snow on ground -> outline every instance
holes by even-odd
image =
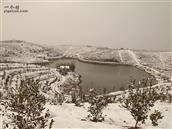
[[[120,50],[118,50],[119,57],[121,61],[122,64],[124,62],[122,56],[122,51]]]
[[[172,68],[172,52],[159,52],[143,51],[134,51],[134,52],[139,59],[140,63],[143,66],[147,66],[145,67],[151,68],[157,71],[162,75],[160,76],[166,76],[170,78],[171,78]]]
[[[120,104],[116,103],[109,104],[104,110],[105,120],[104,122],[92,122],[88,120],[86,120],[86,118],[88,114],[87,109],[88,105],[86,102],[83,107],[77,107],[73,105],[75,104],[69,104],[65,103],[62,105],[46,105],[46,108],[50,109],[51,117],[54,121],[55,121],[53,125],[53,129],[66,128],[64,129],[73,128],[85,128],[89,129],[98,128],[102,128],[125,129],[128,127],[134,126],[135,122],[131,115],[130,116],[130,112],[120,107]],[[150,113],[154,111],[155,109],[161,111],[164,118],[161,120],[160,121],[158,126],[157,127],[153,127],[150,120],[147,120],[145,125],[139,125],[143,128],[141,129],[171,129],[172,126],[170,122],[172,118],[171,115],[172,104],[167,103],[163,103],[157,102],[150,112]]]
[[[29,62],[27,63],[34,62],[43,62],[47,61],[42,58],[46,56],[46,50],[42,46],[35,44],[23,41],[17,40],[9,40],[7,41],[1,41],[0,44],[0,60],[1,62],[5,61],[18,62],[26,62],[24,63]],[[41,58],[40,56],[41,54]]]
[[[124,49],[119,50],[106,48],[101,48],[90,46],[66,46],[60,47],[58,46],[56,50],[52,51],[53,55],[59,55],[69,57],[79,58],[81,60],[99,63],[103,62],[106,63],[111,63],[128,64],[133,65],[150,73],[160,80],[159,82],[163,83],[161,75],[171,75],[172,67],[171,61],[172,52],[152,52],[136,51]],[[109,104],[104,110],[105,115],[106,113],[105,121],[100,123],[94,123],[90,121],[84,121],[88,115],[87,108],[88,104],[84,104],[84,107],[77,107],[73,104],[65,103],[62,106],[58,105],[46,105],[46,107],[50,109],[51,116],[55,121],[53,125],[53,129],[62,128],[104,128],[123,129],[127,128],[123,126],[134,126],[134,121],[129,112],[126,110],[120,107],[118,103]],[[23,71],[22,75],[34,76],[37,77],[36,73],[44,80],[49,80],[49,84],[53,82],[50,86],[53,92],[59,92],[59,86],[70,80],[73,75],[70,74],[63,78],[55,69],[47,69],[44,67],[40,67],[35,65],[14,63],[13,64],[1,63],[0,67],[2,71],[7,67],[6,73],[7,75],[12,74],[15,81],[18,71]],[[2,61],[5,60],[10,61],[35,62],[40,62],[45,61],[42,57],[46,56],[46,52],[43,47],[32,44],[27,45],[25,42],[20,42],[12,45],[9,43],[1,44],[0,51],[0,57],[2,57]],[[159,127],[153,127],[150,121],[146,121],[146,124],[140,126],[144,129],[170,129],[172,126],[170,122],[172,118],[171,110],[172,108],[172,104],[158,102],[153,109],[157,109],[161,111],[164,117],[160,122]],[[1,76],[3,75],[3,72],[0,72]],[[120,92],[116,92],[115,94],[120,94]],[[46,74],[41,73],[44,71]],[[57,53],[53,53],[57,51]],[[2,120],[0,117],[0,121]],[[44,81],[41,82],[44,83]]]
[[[17,40],[9,40],[11,41],[6,41],[0,42],[0,60],[1,62],[6,61],[34,63],[45,63],[49,61],[46,59],[54,59],[58,58],[67,57],[77,58],[82,61],[89,62],[97,63],[118,64],[127,64],[135,66],[147,66],[161,73],[164,78],[169,78],[165,80],[169,80],[171,78],[172,81],[171,75],[172,69],[172,52],[151,51],[139,50],[132,50],[123,48],[119,49],[113,49],[104,47],[86,46],[81,46],[63,45],[59,45],[51,47],[44,47],[35,44]],[[144,69],[145,71],[144,67],[138,67]]]
[[[140,65],[138,58],[136,56],[133,51],[129,50],[127,50],[129,54],[130,54],[134,61],[135,61],[136,65]]]

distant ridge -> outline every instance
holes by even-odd
[[[0,41],[0,43],[17,43],[15,44],[19,43],[19,44],[23,43],[37,46],[41,47],[45,47],[44,46],[34,43],[29,42],[22,40],[3,40],[5,41]]]
[[[24,41],[20,40],[7,40],[3,41],[0,41],[0,62],[6,62],[4,61],[11,62],[39,62],[44,60],[40,58],[40,54],[42,57],[46,56],[46,52],[45,47],[44,47],[40,45]]]

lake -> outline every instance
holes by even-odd
[[[82,77],[81,76],[82,83],[80,84],[85,92],[91,88],[95,88],[97,91],[102,92],[105,87],[107,90],[107,92],[118,91],[127,87],[127,85],[131,80],[136,79],[136,81],[149,77],[151,77],[151,75],[133,66],[126,65],[122,65],[114,64],[116,65],[99,64],[87,63],[79,61],[75,59],[58,59],[60,60],[55,60],[46,66],[54,68],[59,64],[66,63],[74,63],[76,68],[75,67],[75,71],[81,75]]]

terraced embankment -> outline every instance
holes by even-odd
[[[3,97],[8,96],[8,92],[11,91],[16,88],[17,84],[20,83],[20,80],[27,77],[28,78],[32,78],[39,81],[40,87],[41,85],[40,89],[41,93],[45,95],[48,101],[54,98],[55,94],[63,94],[66,89],[70,90],[70,88],[71,84],[75,84],[73,88],[78,88],[77,85],[79,82],[79,75],[75,73],[71,72],[70,72],[65,76],[61,75],[56,69],[44,67],[42,66],[30,64],[14,63],[0,63],[0,85],[1,93],[3,93]]]

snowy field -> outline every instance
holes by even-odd
[[[32,78],[35,80],[39,80],[40,88],[40,92],[46,99],[46,103],[45,108],[49,109],[50,115],[50,119],[54,120],[52,127],[52,129],[61,129],[78,128],[76,129],[85,128],[91,129],[100,128],[127,129],[130,127],[134,126],[135,122],[129,111],[121,107],[119,102],[110,103],[103,109],[103,113],[105,120],[102,122],[92,122],[87,118],[88,112],[89,103],[85,102],[84,101],[83,106],[76,106],[72,103],[72,99],[73,95],[79,95],[79,90],[80,77],[77,73],[69,71],[66,75],[61,74],[59,69],[50,68],[43,66],[29,63],[44,63],[49,61],[47,59],[62,57],[69,57],[76,58],[82,61],[99,63],[128,64],[137,67],[155,76],[158,81],[157,87],[163,87],[167,82],[170,87],[172,83],[171,73],[172,69],[171,60],[172,52],[150,52],[140,51],[125,49],[114,49],[89,46],[58,46],[54,48],[46,48],[33,44],[28,44],[22,41],[15,41],[15,43],[10,43],[14,41],[9,41],[2,44],[0,48],[0,90],[1,94],[4,98],[8,98],[8,91],[15,91],[19,83],[20,79],[28,78]],[[159,126],[153,127],[150,120],[146,120],[145,124],[137,125],[143,129],[172,129],[171,121],[172,123],[172,104],[167,102],[163,102],[157,101],[154,107],[150,110],[148,114],[150,114],[155,110],[160,110],[164,118],[159,120]],[[65,96],[62,105],[54,98],[61,95]],[[2,117],[2,112],[7,109],[1,108],[0,127],[2,127],[2,121],[6,118]],[[114,92],[108,95],[120,95],[122,92]],[[4,129],[14,129],[9,127]],[[6,63],[8,62],[14,62],[12,63]],[[172,89],[170,92],[172,95]]]
[[[91,128],[89,129],[98,128],[109,128],[122,129],[126,129],[133,126],[135,121],[134,120],[130,114],[130,112],[120,106],[120,105],[119,101],[118,103],[114,103],[108,104],[108,105],[103,111],[104,116],[105,114],[105,121],[101,122],[93,122],[89,121],[87,117],[88,115],[88,108],[89,104],[88,103],[84,103],[84,105],[80,107],[75,106],[75,104],[71,103],[64,103],[61,105],[57,104],[57,105],[48,104],[48,102],[45,107],[50,110],[50,118],[54,120],[54,122],[52,128],[54,129],[58,129],[63,128],[61,129],[76,128]],[[54,69],[40,66],[39,65],[15,63],[0,63],[1,74],[0,78],[2,84],[10,75],[10,80],[8,84],[9,87],[12,88],[11,87],[15,88],[15,84],[19,73],[22,77],[26,76],[30,77],[39,78],[41,84],[41,88],[47,88],[47,83],[49,88],[49,91],[42,92],[46,97],[48,99],[52,99],[56,92],[61,93],[60,85],[65,86],[66,84],[70,84],[71,80],[73,82],[78,82],[78,76],[72,73],[70,73],[66,76],[62,76],[59,72]],[[150,120],[146,120],[146,124],[140,125],[138,125],[144,129],[169,129],[171,128],[171,124],[170,122],[172,118],[171,115],[172,104],[163,102],[157,102],[150,112],[149,113],[153,112],[156,109],[161,111],[163,116],[164,116],[162,120],[160,120],[159,124],[157,127],[153,127]],[[115,93],[111,93],[111,95],[119,94],[121,94],[118,92],[113,92]],[[1,118],[1,125],[2,123],[2,116]]]
[[[105,129],[109,128],[118,129],[127,129],[127,127],[131,127],[133,126],[135,121],[133,119],[130,114],[130,112],[120,107],[120,104],[116,103],[112,104],[109,104],[104,110],[105,117],[105,121],[103,122],[98,122],[96,123],[86,120],[86,118],[88,114],[87,109],[88,105],[87,103],[82,107],[77,107],[73,104],[63,104],[62,106],[58,106],[48,105],[45,107],[49,108],[52,115],[51,117],[55,120],[55,122],[53,126],[53,129],[59,129],[76,128],[74,129],[81,128],[89,128],[87,129],[101,128]],[[172,113],[171,115],[172,104],[164,103],[157,102],[150,112],[156,109],[161,111],[164,116],[164,117],[160,122],[158,127],[153,127],[150,120],[147,120],[145,125],[141,125],[142,128],[145,129],[171,129],[172,125],[171,125],[170,121],[172,121]]]

